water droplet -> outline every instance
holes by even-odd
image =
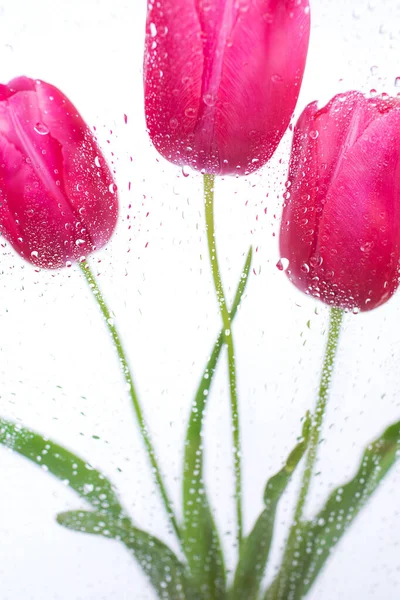
[[[190,174],[190,170],[189,166],[185,165],[182,168],[182,174],[184,177],[188,177]]]
[[[310,269],[309,265],[307,263],[303,263],[301,266],[301,271],[304,273],[309,273]]]
[[[34,127],[35,132],[39,134],[40,135],[46,135],[49,133],[49,129],[48,128],[45,124],[39,122],[38,121]]]
[[[70,261],[66,261],[66,267],[69,268],[72,266],[72,262]]]
[[[365,242],[364,244],[360,246],[360,250],[365,253],[369,252],[373,246],[373,242]]]
[[[38,251],[35,251],[35,250],[31,252],[31,257],[34,258],[38,258],[39,254],[38,255]]]
[[[240,12],[244,13],[248,12],[249,8],[249,4],[248,0],[238,0],[236,4],[236,6],[239,11]]]
[[[310,258],[310,265],[315,268],[321,266],[323,261],[322,257],[320,257],[315,255],[311,257]]]
[[[203,102],[208,106],[210,107],[215,105],[216,101],[216,97],[213,95],[208,93],[203,95]]]
[[[150,35],[153,37],[156,37],[157,33],[157,28],[154,22],[151,22],[149,27],[150,31]]]
[[[88,494],[94,491],[94,485],[92,484],[85,483],[83,487],[83,490],[84,494]]]
[[[187,107],[184,112],[187,117],[192,118],[196,116],[196,109],[192,107]]]
[[[309,132],[309,137],[311,137],[313,139],[317,139],[319,134],[319,132],[315,130],[313,130]]]
[[[171,129],[173,129],[174,130],[178,128],[179,124],[178,120],[175,118],[171,118],[169,122]]]
[[[271,77],[272,82],[277,83],[282,83],[283,81],[283,79],[281,75],[277,74],[273,74]]]
[[[95,164],[99,169],[101,165],[100,159],[97,155],[94,160]]]
[[[287,258],[281,257],[277,263],[276,266],[280,271],[285,271],[287,270],[289,265],[289,261]]]
[[[111,183],[109,187],[109,191],[112,193],[116,193],[118,188],[117,189],[117,185],[115,183]]]

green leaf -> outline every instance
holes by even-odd
[[[103,474],[96,470],[88,463],[59,445],[32,431],[8,420],[0,417],[0,443],[21,455],[27,458],[65,483],[85,500],[97,509],[101,508],[106,509],[111,513],[117,515],[122,513],[122,508],[112,485]]]
[[[296,564],[291,570],[289,575],[280,572],[267,591],[265,600],[299,600],[305,597],[331,554],[333,549],[348,529],[356,517],[371,497],[399,456],[400,448],[400,421],[387,428],[381,436],[370,444],[365,450],[358,470],[354,478],[344,485],[337,488],[330,495],[325,505],[312,521],[303,522],[299,526],[297,533]]]
[[[250,534],[244,541],[240,554],[239,562],[236,570],[233,587],[229,596],[230,600],[257,600],[272,541],[276,512],[278,504],[291,479],[292,475],[302,458],[307,448],[311,424],[311,418],[308,412],[303,425],[301,439],[290,454],[283,468],[267,482],[264,494],[264,500],[265,508],[257,520]]]
[[[83,511],[68,511],[57,516],[58,523],[72,530],[95,534],[119,540],[132,552],[162,599],[179,600],[199,600],[190,588],[185,568],[170,549],[158,539],[133,526],[129,518],[125,514],[111,484],[102,474],[80,458],[57,444],[28,429],[0,417],[0,443],[32,461],[65,483],[95,508],[97,512]]]
[[[59,524],[71,530],[102,536],[122,542],[134,555],[136,559],[151,582],[157,593],[159,598],[167,600],[197,600],[195,593],[191,590],[186,567],[181,563],[173,552],[160,540],[144,531],[134,527],[129,519],[125,517],[117,519],[107,513],[76,510],[61,513],[56,517]]]
[[[185,445],[183,484],[183,509],[184,515],[183,546],[194,582],[205,600],[217,599],[222,600],[226,593],[226,577],[223,554],[217,529],[208,500],[203,475],[203,460],[202,429],[207,399],[218,360],[223,344],[223,332],[221,331],[213,350],[196,394],[188,426]],[[247,283],[250,269],[252,254],[250,247],[231,311],[231,319],[235,316]]]

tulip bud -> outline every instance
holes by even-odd
[[[305,65],[308,46],[310,23],[308,0],[149,0],[148,7],[144,69],[145,112],[149,134],[157,150],[168,160],[178,165],[189,165],[195,169],[212,174],[247,174],[261,167],[270,159],[288,126],[297,101]]]
[[[333,306],[364,311],[370,310],[386,302],[398,287],[400,260],[400,100],[387,97],[366,98],[359,92],[349,92],[335,97],[319,111],[315,102],[307,106],[296,124],[290,162],[287,193],[283,211],[280,239],[280,255],[288,260],[287,274],[292,282],[301,290]]]
[[[13,80],[7,85],[0,85],[0,231],[21,256],[39,267],[56,268],[86,256],[96,248],[103,246],[109,239],[115,227],[118,213],[118,200],[111,173],[89,129],[71,102],[56,88],[42,81],[20,77]]]

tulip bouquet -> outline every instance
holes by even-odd
[[[369,311],[387,302],[398,288],[400,265],[400,201],[398,181],[400,174],[400,99],[384,96],[369,98],[354,90],[337,95],[322,109],[314,102],[305,108],[294,128],[281,225],[279,267],[298,289],[330,306],[330,322],[317,402],[304,417],[298,440],[280,470],[265,483],[264,507],[249,532],[243,529],[242,453],[233,322],[248,282],[253,248],[249,249],[232,305],[228,305],[218,258],[214,223],[215,177],[247,175],[268,163],[290,123],[298,98],[306,61],[310,28],[309,0],[149,0],[144,65],[144,92],[147,127],[155,148],[170,162],[199,171],[204,181],[204,211],[210,265],[222,327],[207,363],[190,410],[183,453],[181,518],[171,499],[121,338],[89,262],[89,255],[109,242],[118,220],[118,194],[114,179],[93,135],[72,103],[57,88],[43,81],[20,77],[0,87],[0,231],[20,256],[37,267],[53,270],[77,263],[99,307],[117,353],[149,464],[172,532],[178,544],[178,552],[134,522],[111,481],[81,457],[40,434],[7,419],[0,418],[0,443],[32,461],[69,485],[88,506],[57,514],[57,523],[71,530],[118,540],[130,551],[149,579],[158,598],[174,600],[299,600],[306,597],[334,548],[394,464],[400,452],[400,420],[367,445],[355,476],[332,492],[312,519],[304,515],[311,490],[344,312]],[[204,464],[203,426],[217,363],[227,349],[233,457],[236,565],[232,576],[228,573],[221,536],[212,510]],[[265,583],[278,506],[295,470],[303,463],[303,474],[279,567],[271,583]]]

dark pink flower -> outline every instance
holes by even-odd
[[[41,81],[19,76],[7,85],[0,85],[0,231],[22,257],[40,267],[53,268],[64,266],[70,261],[78,260],[106,243],[114,230],[118,213],[118,200],[111,173],[89,129],[71,102],[56,87]]]
[[[289,261],[287,273],[292,282],[300,289],[334,306],[345,308],[357,308],[363,311],[373,309],[388,300],[398,286],[400,259],[400,100],[388,97],[366,98],[359,92],[349,92],[335,97],[320,111],[314,102],[304,110],[295,128],[288,179],[290,184],[283,212],[280,241],[281,256]]]
[[[298,97],[307,55],[310,23],[308,0],[149,0],[148,7],[144,76],[146,120],[150,136],[156,148],[165,158],[178,165],[189,165],[196,169],[215,174],[244,174],[256,170],[269,160],[287,128]]]

